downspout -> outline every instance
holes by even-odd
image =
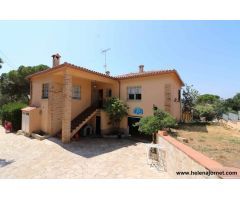
[[[119,79],[118,81],[119,91],[119,98],[121,101],[121,94],[120,96],[121,92],[120,91],[121,87],[121,83]],[[120,129],[121,130],[120,126],[121,128],[121,125],[120,125],[119,127]],[[125,131],[124,130],[124,132],[125,132]]]
[[[30,78],[30,95],[29,106],[33,105],[32,104],[32,80]]]
[[[120,98],[120,80],[118,80],[119,90],[119,100]]]
[[[180,122],[182,123],[183,122],[182,117],[182,100],[181,102],[182,96],[182,87],[180,90],[180,97],[179,101],[180,105]]]

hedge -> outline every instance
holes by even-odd
[[[0,112],[0,117],[2,121],[2,123],[3,125],[5,120],[8,121],[12,122],[13,128],[13,130],[17,130],[21,129],[21,120],[22,116],[21,113],[21,109],[27,106],[25,103],[19,102],[13,102],[6,104],[1,107]]]

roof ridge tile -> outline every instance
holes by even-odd
[[[31,75],[27,76],[28,79],[34,76],[39,75],[64,67],[70,67],[72,68],[81,70],[98,75],[112,79],[117,80],[121,80],[131,78],[135,78],[142,77],[151,76],[168,73],[175,73],[182,84],[183,86],[184,84],[180,77],[178,73],[175,69],[159,70],[148,71],[132,73],[124,74],[115,76],[111,76],[103,73],[92,70],[85,67],[79,66],[66,62],[63,63],[53,68],[49,68],[45,70],[35,73]]]

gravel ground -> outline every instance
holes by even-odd
[[[189,126],[185,125],[178,129],[177,132],[179,136],[183,137],[188,139],[188,143],[184,143],[187,145],[213,159],[225,166],[232,167],[240,168],[240,132],[232,129],[228,129],[224,127],[216,125],[194,126]]]
[[[68,144],[62,144],[60,140],[56,138],[50,138],[47,140],[40,141],[35,139],[31,139],[24,136],[11,133],[6,134],[1,126],[0,129],[0,178],[170,178],[167,172],[160,172],[153,168],[150,168],[146,163],[146,149],[144,143],[126,139],[121,139],[83,138],[79,141]]]

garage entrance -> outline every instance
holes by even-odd
[[[134,126],[135,123],[139,122],[140,118],[134,117],[128,117],[128,123],[129,129],[129,133],[131,136],[138,135],[140,134],[138,130],[138,126]]]
[[[128,117],[128,121],[129,133],[132,137],[141,139],[145,139],[150,141],[152,140],[152,136],[150,135],[146,135],[142,133],[141,134],[138,130],[138,126],[134,126],[135,124],[136,123],[140,121],[140,118],[138,117]]]

